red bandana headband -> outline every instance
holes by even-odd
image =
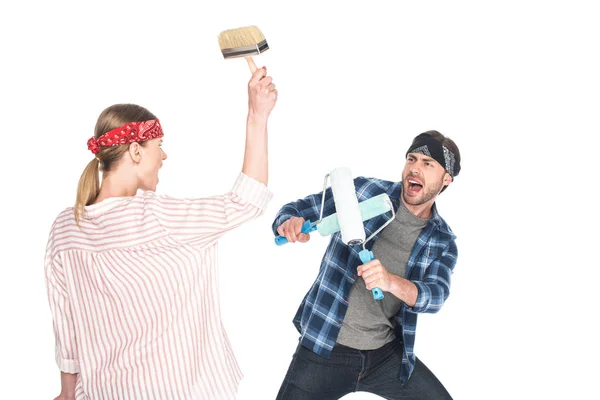
[[[158,119],[157,119],[138,122],[131,122],[107,132],[97,138],[93,137],[87,141],[88,148],[94,155],[98,153],[102,147],[107,147],[128,144],[134,142],[141,142],[152,139],[163,137],[163,133],[162,128]]]

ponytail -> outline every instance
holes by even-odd
[[[75,206],[75,218],[78,225],[80,220],[80,219],[84,212],[84,207],[93,203],[99,195],[100,186],[99,169],[99,162],[98,158],[95,158],[89,162],[82,174],[78,183],[77,196]]]

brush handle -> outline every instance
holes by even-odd
[[[317,229],[317,227],[312,225],[311,221],[309,220],[308,220],[303,223],[302,227],[301,232],[307,234]],[[278,246],[284,245],[284,244],[288,243],[287,237],[283,236],[277,236],[275,239],[275,244]]]
[[[373,252],[366,249],[363,250],[359,252],[359,256],[362,262],[365,263],[374,260],[374,256]],[[383,291],[379,288],[373,288],[372,290],[373,296],[375,300],[381,300],[384,298]]]
[[[256,73],[257,67],[254,62],[252,58],[253,57],[245,57],[246,60],[249,66],[252,73],[253,75],[255,71]]]

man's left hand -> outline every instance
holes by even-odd
[[[361,265],[357,268],[358,276],[362,276],[366,285],[367,289],[379,288],[384,291],[390,292],[391,288],[393,274],[389,273],[385,267],[381,264],[379,260],[375,259],[365,264]]]

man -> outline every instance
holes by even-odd
[[[390,197],[396,212],[395,219],[366,245],[373,252],[376,259],[365,264],[361,262],[358,253],[362,246],[349,247],[342,242],[340,233],[333,234],[325,254],[316,280],[302,302],[293,322],[300,333],[299,344],[279,392],[277,399],[338,399],[348,393],[359,391],[371,392],[389,399],[452,399],[441,383],[413,353],[418,313],[434,313],[440,310],[449,294],[450,278],[457,259],[455,236],[436,210],[435,201],[460,172],[460,152],[453,141],[436,131],[428,131],[416,137],[406,154],[406,161],[400,182],[392,182],[371,178],[358,177],[354,181],[359,202],[383,193]],[[304,220],[316,221],[319,217],[322,192],[282,206],[273,223],[273,233],[284,236],[291,242],[307,242],[311,236],[300,232]],[[367,237],[391,218],[389,213],[364,222]],[[324,217],[336,211],[330,187],[325,193]],[[385,298],[380,301],[374,300],[371,289],[377,287],[384,291]]]

